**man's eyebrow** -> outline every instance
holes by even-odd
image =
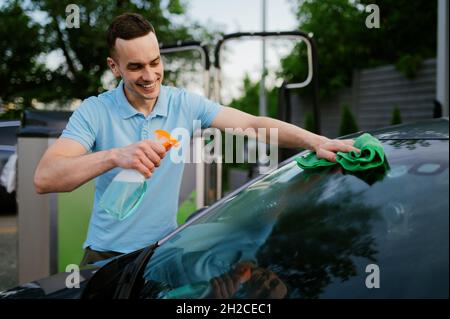
[[[144,64],[144,63],[139,62],[135,62],[131,61],[132,62],[128,62],[127,65],[128,66],[140,66]],[[155,62],[160,59],[160,56],[157,57],[150,62],[150,64]]]
[[[157,56],[155,59],[150,62],[151,63],[152,63],[160,59],[160,56]]]

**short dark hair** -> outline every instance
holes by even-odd
[[[125,13],[116,17],[112,22],[108,28],[107,33],[107,41],[110,57],[115,53],[115,42],[117,38],[126,40],[130,40],[136,38],[147,35],[151,32],[155,33],[153,25],[141,15],[136,13]]]

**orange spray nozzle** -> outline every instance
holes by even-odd
[[[178,142],[175,138],[172,138],[170,134],[167,131],[160,129],[154,131],[155,133],[156,139],[161,142],[161,143],[166,149],[167,152],[171,147],[175,146],[176,148],[179,144],[179,140]]]

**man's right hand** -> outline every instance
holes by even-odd
[[[113,149],[113,156],[115,165],[127,169],[135,169],[141,173],[147,178],[150,178],[155,168],[159,166],[166,153],[166,149],[159,143],[149,140],[144,140],[125,147]]]

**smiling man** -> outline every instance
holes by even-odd
[[[149,22],[138,14],[128,13],[116,17],[106,33],[109,50],[108,65],[115,76],[122,79],[117,88],[93,97],[87,98],[73,114],[59,139],[46,151],[35,172],[34,182],[37,193],[62,192],[71,191],[96,177],[96,186],[94,202],[87,238],[83,246],[85,253],[82,264],[86,264],[142,248],[158,240],[176,228],[177,201],[183,169],[183,163],[175,163],[168,158],[163,159],[166,154],[165,148],[155,141],[153,133],[157,128],[170,132],[176,128],[184,128],[193,133],[193,121],[198,120],[203,128],[212,127],[220,129],[243,129],[278,128],[278,144],[285,147],[313,149],[319,157],[334,161],[337,151],[347,152],[355,149],[352,141],[332,140],[312,133],[293,125],[266,117],[257,117],[226,106],[222,106],[205,98],[182,89],[162,85],[164,71],[155,30]],[[147,191],[138,209],[127,219],[119,221],[102,209],[99,204],[101,196],[116,174],[123,168],[139,170],[147,179]]]

